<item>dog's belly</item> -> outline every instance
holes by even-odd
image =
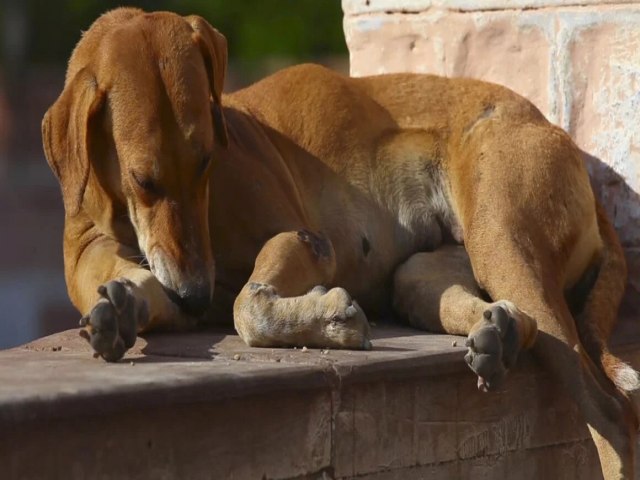
[[[442,235],[439,225],[435,221],[419,234],[403,227],[390,217],[387,222],[379,220],[385,216],[385,212],[379,212],[378,220],[356,228],[348,234],[348,241],[336,244],[337,270],[335,284],[345,288],[369,311],[383,310],[389,305],[391,288],[391,277],[396,267],[415,252],[434,249],[442,243]]]
[[[378,182],[370,182],[368,188],[352,188],[351,194],[343,192],[344,198],[336,203],[334,191],[330,202],[324,202],[323,214],[320,228],[331,238],[336,253],[337,267],[335,285],[345,287],[368,311],[384,310],[390,303],[391,277],[396,267],[416,252],[433,250],[452,237],[452,225],[457,224],[445,193],[441,172],[436,169],[425,169],[422,164],[418,169],[393,168],[388,175],[377,176]],[[399,166],[397,159],[394,166]]]

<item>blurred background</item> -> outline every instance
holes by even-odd
[[[15,346],[40,336],[76,326],[79,316],[68,300],[63,275],[62,248],[63,210],[59,187],[46,162],[41,146],[40,125],[43,114],[62,90],[66,62],[81,33],[102,13],[123,3],[109,0],[0,0],[0,348]],[[348,56],[342,28],[342,12],[339,0],[169,0],[130,1],[126,4],[149,10],[171,10],[183,14],[200,14],[227,36],[229,48],[229,67],[225,90],[233,91],[285,66],[306,61],[321,63],[348,74]]]

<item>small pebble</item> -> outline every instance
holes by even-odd
[[[235,354],[233,357],[233,359],[237,361],[240,360],[241,356],[239,354]]]
[[[304,353],[308,353],[309,351],[307,347],[305,346],[303,346],[301,350]]]
[[[131,361],[130,364],[130,366],[135,366],[135,362],[133,361]]]
[[[453,341],[452,342],[452,346],[455,347],[457,346],[457,341],[455,340]]]

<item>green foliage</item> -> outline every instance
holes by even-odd
[[[269,55],[286,56],[298,61],[324,55],[346,54],[342,25],[342,12],[339,0],[132,0],[127,4],[149,10],[171,10],[183,14],[200,14],[228,37],[230,55],[234,60],[251,61]],[[79,37],[101,13],[123,4],[116,0],[26,0],[24,4],[29,18],[29,60],[40,62],[56,62],[65,61]]]

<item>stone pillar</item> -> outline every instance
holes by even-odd
[[[342,0],[345,32],[351,60],[351,75],[358,76],[404,71],[430,73],[452,77],[473,77],[505,85],[531,100],[550,120],[565,129],[585,152],[596,191],[605,204],[626,250],[630,268],[630,282],[636,293],[640,292],[640,1],[603,0]]]

